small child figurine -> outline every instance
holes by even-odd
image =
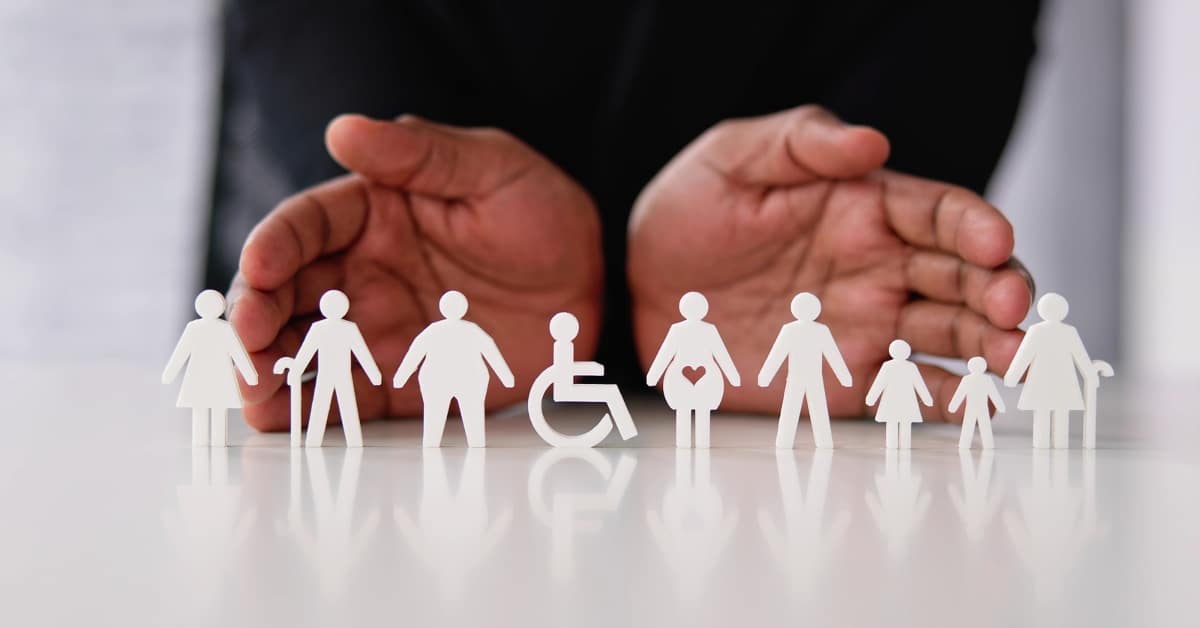
[[[867,395],[866,402],[868,406],[879,404],[875,420],[886,424],[886,449],[911,449],[911,423],[923,421],[917,399],[926,406],[933,406],[934,402],[916,364],[908,360],[911,354],[911,347],[907,342],[897,339],[890,344],[889,353],[892,359],[884,362]]]
[[[994,441],[990,423],[991,417],[988,405],[989,400],[994,404],[999,412],[1005,412],[1005,406],[993,381],[986,373],[987,363],[983,357],[975,356],[968,361],[968,374],[963,377],[949,405],[949,412],[956,412],[965,400],[966,406],[959,444],[959,449],[969,449],[972,443],[976,423],[978,423],[983,449],[994,449]]]

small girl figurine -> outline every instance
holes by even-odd
[[[918,403],[918,397],[927,406],[933,406],[933,399],[915,364],[907,359],[911,354],[911,347],[904,340],[894,340],[889,347],[889,353],[893,359],[884,362],[867,395],[866,402],[868,406],[879,404],[874,420],[886,423],[886,448],[911,449],[911,423],[923,421]]]

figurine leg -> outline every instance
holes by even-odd
[[[192,425],[192,447],[206,447],[210,445],[209,430],[209,410],[205,408],[193,408]]]
[[[691,448],[691,411],[684,409],[676,409],[676,444],[677,448]]]
[[[1043,410],[1035,410],[1033,420],[1033,447],[1042,449],[1050,447],[1050,412]]]
[[[815,447],[822,449],[830,449],[834,447],[829,415],[823,387],[818,386],[807,391],[807,402]],[[797,415],[799,412],[799,407],[797,407]]]
[[[1053,414],[1053,444],[1055,449],[1065,449],[1069,448],[1069,421],[1070,413],[1066,410],[1056,410]]]
[[[696,449],[708,449],[710,446],[710,420],[711,410],[707,409],[697,409],[695,412],[695,432]]]
[[[904,450],[911,449],[911,435],[912,423],[908,422],[903,422],[899,427],[900,432],[899,437],[899,449]]]
[[[964,417],[961,429],[958,447],[961,449],[970,449],[973,441],[976,423],[976,419],[973,414],[967,413]]]
[[[893,421],[888,421],[886,424],[885,441],[885,449],[897,449],[898,433],[898,424]]]
[[[447,418],[451,399],[449,395],[434,393],[423,397],[423,447],[428,448],[440,447]],[[468,436],[468,444],[470,444],[470,431],[466,430],[467,422],[466,411],[462,409],[462,403],[460,398],[460,411],[463,415],[464,427]]]
[[[469,447],[486,447],[485,424],[485,414],[482,398],[477,398],[466,394],[467,399],[458,396],[459,407],[462,418],[467,441]]]
[[[790,389],[785,389],[784,397],[781,408],[776,441],[776,448],[787,449],[794,448],[794,442],[800,414],[802,400],[801,395],[795,393]]]
[[[321,447],[328,419],[328,415],[333,393],[332,387],[318,376],[315,387],[306,439],[306,447]]]
[[[347,447],[358,448],[363,446],[362,432],[358,412],[356,397],[352,382],[348,382],[345,386],[339,387],[336,392],[341,421]]]
[[[215,408],[211,410],[211,445],[215,447],[228,447],[227,430],[228,425],[227,414],[227,409],[221,408]]]
[[[982,448],[986,450],[994,448],[994,440],[992,431],[990,418],[986,414],[978,418],[978,425],[980,432]]]

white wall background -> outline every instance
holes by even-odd
[[[61,359],[82,355],[159,364],[170,349],[187,312],[198,273],[200,226],[207,197],[216,77],[216,2],[212,0],[123,0],[101,3],[72,0],[0,0],[0,169],[0,284],[6,289],[0,319],[0,358]],[[1048,0],[1041,26],[1041,49],[1023,113],[989,197],[1008,212],[1017,226],[1018,252],[1036,274],[1041,289],[1061,291],[1072,300],[1072,316],[1096,357],[1115,357],[1122,345],[1121,320],[1129,321],[1127,357],[1138,365],[1200,368],[1200,324],[1193,322],[1200,246],[1191,239],[1200,226],[1197,152],[1200,140],[1200,69],[1200,2],[1190,0]]]

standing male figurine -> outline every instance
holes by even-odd
[[[441,297],[438,307],[445,320],[434,322],[414,338],[393,379],[393,387],[403,387],[413,373],[420,367],[418,379],[423,402],[424,424],[423,447],[440,447],[451,399],[457,399],[469,447],[485,447],[485,399],[489,381],[488,366],[492,369],[506,388],[515,386],[514,377],[493,339],[476,324],[463,320],[468,308],[468,301],[461,292],[450,290]]]
[[[312,324],[298,351],[289,376],[297,382],[315,355],[319,360],[306,443],[306,447],[321,447],[333,395],[336,394],[347,447],[362,447],[362,436],[351,370],[351,354],[357,359],[372,384],[377,386],[382,383],[382,376],[356,324],[343,319],[349,308],[349,298],[340,290],[328,290],[320,299],[319,308],[325,319]]]
[[[991,427],[991,417],[988,405],[989,400],[994,404],[999,412],[1005,412],[1005,406],[995,385],[986,371],[987,365],[985,358],[978,356],[970,358],[967,365],[969,373],[963,377],[953,396],[948,408],[950,412],[955,412],[966,401],[966,408],[963,420],[959,445],[959,449],[969,449],[973,440],[976,422],[978,424],[981,437],[981,444],[984,449],[994,449],[994,442]]]
[[[803,401],[807,401],[815,445],[819,448],[833,448],[833,443],[822,372],[823,361],[827,361],[841,385],[849,388],[852,384],[852,377],[827,326],[815,321],[821,310],[821,302],[815,295],[806,292],[795,295],[791,303],[791,311],[796,320],[783,326],[758,376],[759,387],[768,387],[786,358],[788,362],[788,370],[776,442],[776,448],[792,448]]]

